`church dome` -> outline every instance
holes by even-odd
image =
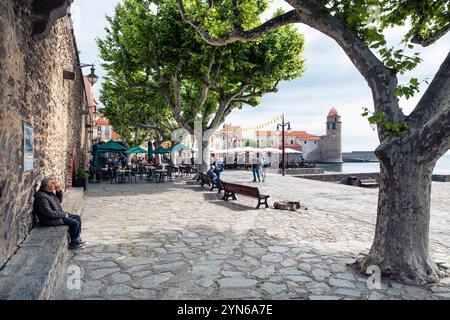
[[[334,106],[329,112],[328,115],[328,117],[340,116],[338,112]]]

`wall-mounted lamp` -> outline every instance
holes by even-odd
[[[87,77],[93,86],[96,82],[97,82],[99,78],[95,73],[95,65],[93,64],[87,64],[79,63],[81,64],[77,64],[77,67],[81,69],[87,67],[91,67],[91,72]]]

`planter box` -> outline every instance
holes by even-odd
[[[84,191],[86,191],[87,181],[87,179],[81,178],[76,178],[74,181],[73,186],[76,187],[83,187]]]

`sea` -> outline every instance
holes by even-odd
[[[371,173],[380,171],[379,162],[345,162],[340,164],[324,163],[318,163],[315,165],[319,168],[323,168],[327,172],[352,173]],[[439,160],[436,165],[434,170],[434,174],[450,174],[450,155],[445,155]]]

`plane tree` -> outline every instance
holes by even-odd
[[[422,1],[402,0],[285,0],[293,9],[278,15],[260,24],[254,23],[267,8],[269,0],[177,0],[182,18],[194,28],[207,43],[220,47],[233,43],[253,41],[278,28],[300,22],[319,31],[334,40],[343,50],[366,81],[372,92],[374,111],[365,110],[363,115],[368,116],[370,122],[376,124],[380,144],[375,152],[380,161],[381,181],[379,191],[377,219],[374,239],[369,253],[356,261],[364,273],[372,265],[378,266],[383,274],[407,283],[420,284],[436,282],[443,273],[432,260],[429,250],[430,201],[433,170],[438,159],[448,151],[450,146],[450,54],[448,53],[427,89],[411,113],[407,114],[400,107],[399,96],[409,98],[420,90],[420,80],[414,76],[407,84],[399,83],[399,76],[413,70],[421,61],[419,54],[412,52],[415,46],[428,46],[434,44],[446,34],[450,27],[449,1],[445,0]],[[386,40],[386,29],[401,26],[406,27],[401,47],[389,46]]]
[[[214,131],[218,129],[232,111],[241,108],[245,105],[258,106],[264,93],[277,92],[278,83],[300,77],[305,66],[302,57],[304,43],[303,36],[292,26],[286,26],[268,33],[255,41],[234,43],[219,48],[205,43],[195,30],[183,22],[175,0],[158,1],[140,0],[126,0],[117,6],[114,17],[108,18],[110,24],[105,38],[98,41],[101,56],[105,62],[104,66],[111,78],[121,77],[124,86],[143,90],[142,94],[157,96],[163,110],[171,109],[171,116],[178,126],[191,134],[196,134],[203,157],[202,164],[207,167],[209,163],[209,141]]]

